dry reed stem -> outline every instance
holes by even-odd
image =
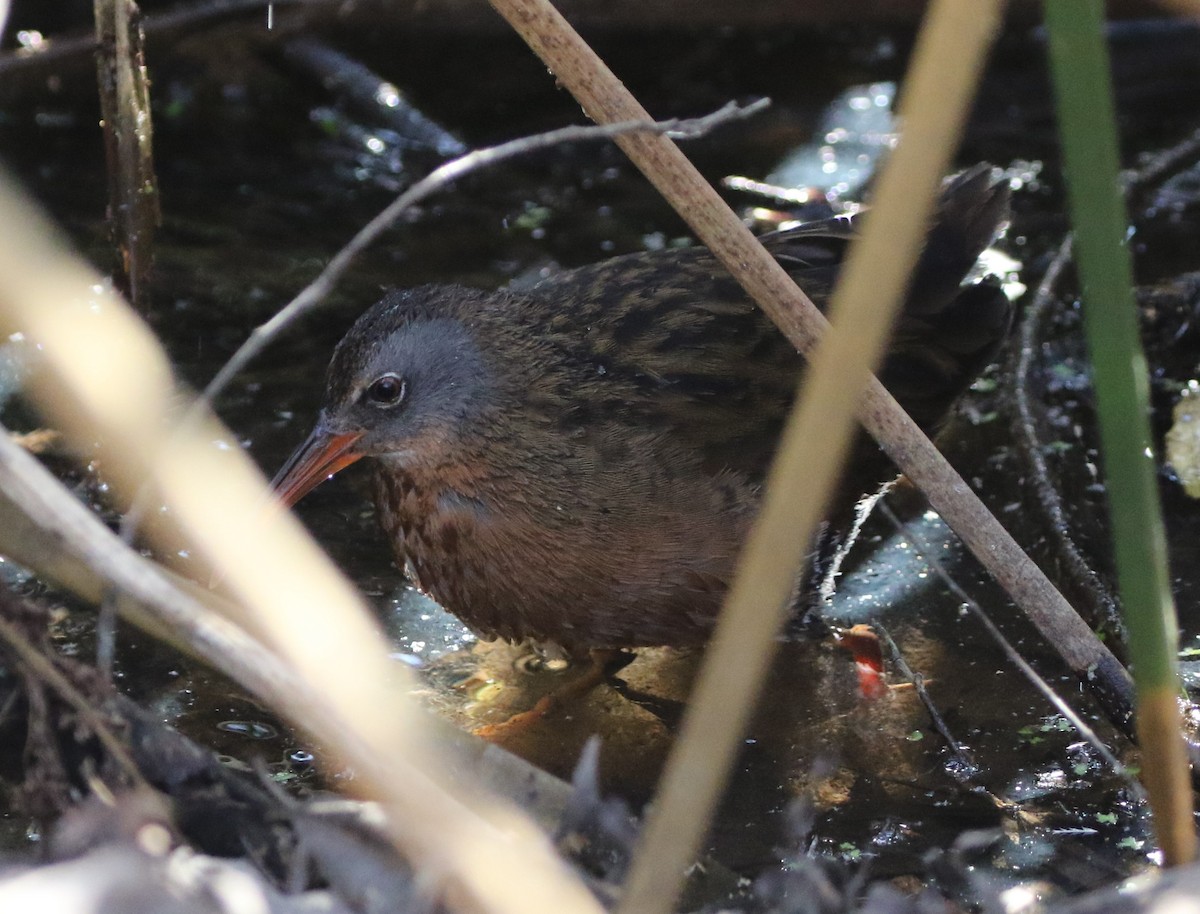
[[[863,236],[851,248],[830,305],[832,327],[812,356],[812,365],[785,432],[764,492],[764,505],[741,559],[738,572],[696,686],[693,704],[667,768],[665,783],[646,831],[643,853],[629,881],[622,912],[667,912],[678,892],[683,869],[699,849],[707,821],[732,764],[750,710],[764,679],[774,640],[787,614],[794,573],[826,509],[855,429],[853,416],[866,380],[880,360],[922,243],[939,183],[950,162],[1003,2],[976,2],[969,15],[958,0],[942,0],[931,7],[905,81],[899,120],[904,127],[901,143],[884,166]],[[698,802],[698,782],[706,789]]]
[[[152,149],[152,121],[149,98],[149,83],[144,62],[144,40],[138,8],[132,0],[94,0],[97,52],[97,69],[108,172],[110,224],[119,255],[121,283],[135,307],[145,307],[146,287],[153,260],[152,242],[160,217]]]
[[[279,668],[294,667],[295,692],[278,688],[278,682],[250,684],[252,691],[269,690],[269,702],[328,746],[355,774],[354,791],[382,804],[395,845],[460,909],[509,914],[599,912],[599,905],[554,854],[547,840],[520,813],[491,800],[464,796],[446,783],[443,764],[411,703],[403,701],[404,672],[388,660],[384,639],[356,595],[294,519],[280,511],[263,510],[269,497],[260,475],[240,449],[222,450],[214,444],[232,437],[211,417],[186,436],[171,439],[167,408],[175,384],[163,353],[148,330],[90,268],[70,255],[37,209],[4,176],[0,180],[0,224],[17,227],[0,246],[0,316],[7,331],[19,330],[38,345],[41,363],[31,386],[33,395],[78,447],[103,439],[106,477],[127,498],[145,481],[161,497],[197,552],[216,570],[268,647],[280,655]]]
[[[1093,694],[1111,720],[1132,736],[1132,684],[1126,671],[1025,553],[876,379],[869,378],[858,409],[859,420],[906,475],[921,488],[935,508]],[[808,356],[827,323],[755,241],[719,197],[667,139],[630,136],[616,141],[798,348]],[[612,74],[547,3],[530,0],[490,0],[596,120],[646,118],[645,112]],[[965,3],[960,6],[965,19],[984,15],[991,6]]]

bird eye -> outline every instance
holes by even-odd
[[[403,379],[396,375],[389,373],[378,378],[367,387],[364,394],[364,399],[375,407],[385,408],[394,406],[403,400],[406,392],[406,385]]]

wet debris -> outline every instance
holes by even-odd
[[[362,119],[389,129],[396,147],[431,152],[443,158],[465,154],[467,147],[463,141],[419,110],[397,86],[371,70],[355,58],[322,40],[306,36],[289,39],[280,49],[281,56],[297,71],[317,81],[337,102]]]
[[[617,798],[606,798],[601,795],[599,775],[600,742],[598,737],[592,737],[585,746],[572,778],[572,789],[563,813],[555,838],[559,848],[603,884],[607,884],[613,897],[629,865],[638,835],[636,820],[627,804]]]

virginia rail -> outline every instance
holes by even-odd
[[[288,505],[360,457],[375,459],[377,514],[399,561],[422,588],[482,636],[553,643],[569,651],[703,643],[711,630],[757,505],[759,489],[803,367],[799,354],[706,249],[694,248],[632,254],[557,274],[527,291],[486,291],[443,284],[390,292],[359,318],[333,352],[323,407],[314,429],[272,483]],[[924,429],[933,430],[956,398],[989,360],[1010,324],[1011,308],[995,282],[962,283],[1007,216],[1009,191],[982,164],[947,182],[880,378]],[[831,219],[768,235],[762,242],[817,304],[824,304],[860,217]],[[847,473],[847,490],[861,494],[882,479],[879,450],[864,438]]]

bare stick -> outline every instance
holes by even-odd
[[[466,175],[521,155],[570,142],[611,139],[637,132],[666,135],[678,138],[696,138],[723,124],[753,116],[769,105],[769,100],[762,99],[743,107],[732,102],[701,118],[654,121],[647,116],[600,126],[571,126],[473,151],[443,164],[407,189],[357,233],[330,261],[317,277],[290,302],[269,320],[253,330],[250,336],[209,383],[194,408],[198,410],[211,405],[234,377],[286,328],[320,304],[352,262],[407,210]]]
[[[148,787],[138,768],[122,742],[116,737],[108,723],[69,680],[56,668],[52,662],[27,641],[17,628],[0,613],[0,638],[9,646],[19,663],[27,667],[31,675],[46,684],[79,714],[81,719],[102,744],[133,784],[140,787]],[[0,610],[11,604],[17,599],[6,589],[0,589]]]
[[[877,380],[870,378],[857,410],[860,421],[903,472],[925,493],[931,503],[1088,688],[1115,724],[1132,737],[1133,686],[1127,672],[931,443]],[[724,203],[672,144],[663,138],[630,136],[617,142],[797,347],[808,356],[827,323],[753,239]],[[491,0],[581,102],[590,116],[601,122],[648,116],[618,81],[546,3],[529,0]],[[970,34],[974,25],[966,23],[963,31]]]
[[[949,772],[960,782],[964,782],[978,774],[979,769],[969,749],[955,737],[928,692],[923,674],[912,669],[888,629],[877,620],[872,620],[869,627],[877,632],[889,649],[894,663],[902,675],[911,683],[931,722],[959,764]],[[988,791],[999,807],[1004,804]]]
[[[152,264],[152,239],[160,218],[152,151],[152,123],[140,14],[134,0],[94,0],[98,78],[109,183],[109,219],[118,255],[118,284],[136,307],[145,307],[145,286]]]

